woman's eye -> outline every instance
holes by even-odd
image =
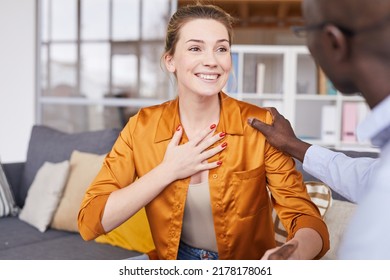
[[[191,51],[197,52],[195,51],[200,51],[200,48],[198,47],[192,47],[188,49]]]
[[[219,52],[227,52],[228,50],[228,48],[224,47],[220,47],[216,50]]]

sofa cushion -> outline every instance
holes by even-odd
[[[63,195],[51,223],[51,227],[59,230],[63,230],[75,232],[78,232],[77,218],[82,200],[89,185],[97,175],[102,166],[105,155],[99,155],[81,152],[75,150],[72,154],[70,160],[70,172],[68,180],[65,187]]]
[[[0,217],[2,217],[10,215],[14,216],[18,214],[19,209],[16,204],[13,195],[12,190],[9,184],[3,169],[1,162],[0,163]]]
[[[109,245],[99,244],[93,241],[89,242],[84,241],[79,234],[55,230],[49,228],[46,232],[42,233],[37,230],[28,224],[21,221],[16,217],[5,217],[0,220],[0,260],[75,260],[80,259],[84,260],[107,259],[116,260],[130,258],[141,254],[139,252],[131,251]]]
[[[68,177],[70,164],[68,160],[58,163],[45,162],[38,172],[28,192],[25,204],[19,215],[19,219],[37,228],[40,232],[45,232],[52,219],[60,201]]]
[[[346,201],[341,201],[334,198],[332,205],[325,215],[324,220],[327,224],[330,235],[330,249],[321,259],[333,259],[331,260],[337,259],[337,251],[340,245],[341,240],[351,218],[355,210],[357,205]]]
[[[10,163],[3,163],[2,166],[6,177],[13,195],[14,200],[17,207],[19,208],[19,206],[16,202],[15,196],[18,192],[24,168],[25,162],[14,162]]]
[[[40,242],[51,239],[58,238],[67,234],[66,232],[62,231],[58,231],[49,229],[44,233],[42,233],[35,228],[28,224],[22,221],[16,217],[5,217],[0,220],[0,252],[4,250],[9,250],[18,247]]]
[[[119,129],[109,129],[69,134],[57,130],[43,125],[35,125],[32,129],[30,140],[28,148],[26,162],[22,177],[21,185],[17,194],[15,194],[15,198],[18,205],[22,207],[24,203],[28,190],[32,183],[37,172],[44,162],[48,161],[55,163],[70,159],[70,155],[75,149],[84,152],[98,154],[105,154],[109,152],[118,136],[120,131]]]

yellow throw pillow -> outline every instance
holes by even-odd
[[[121,247],[126,249],[146,253],[155,249],[155,246],[152,237],[146,213],[144,208],[143,208],[133,216],[119,227],[104,235],[102,235],[95,239],[96,242],[101,243],[109,244],[115,246]]]
[[[328,186],[323,183],[314,181],[306,181],[304,183],[306,187],[308,193],[312,201],[318,208],[322,217],[324,217],[327,211],[332,204],[332,199],[331,190]],[[285,243],[288,235],[275,210],[273,210],[272,214],[274,222],[275,240],[278,247]]]

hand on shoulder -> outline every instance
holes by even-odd
[[[307,150],[311,145],[297,138],[293,129],[289,121],[282,115],[278,112],[276,108],[270,107],[266,108],[271,114],[273,118],[273,123],[269,125],[255,118],[248,118],[248,124],[262,133],[266,137],[268,142],[273,146],[284,153],[285,153],[296,158],[302,162],[305,154]]]

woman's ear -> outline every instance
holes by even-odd
[[[331,24],[324,26],[324,33],[326,37],[327,41],[326,45],[329,49],[328,50],[332,55],[334,59],[340,62],[343,61],[349,57],[349,47],[346,36],[339,28]]]
[[[177,70],[176,69],[174,61],[173,56],[168,54],[166,54],[164,55],[164,59],[165,65],[166,67],[169,72],[173,73]]]

